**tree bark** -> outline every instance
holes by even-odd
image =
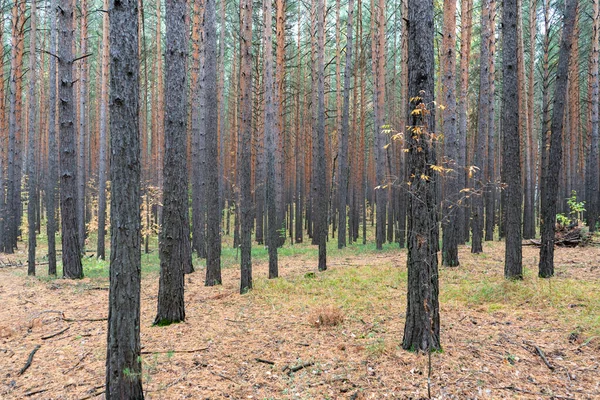
[[[324,63],[325,41],[324,27],[325,23],[325,11],[324,0],[317,0],[317,54],[316,61],[317,83],[317,109],[316,132],[316,165],[314,177],[316,181],[314,186],[315,192],[313,199],[316,207],[316,218],[318,222],[315,227],[319,230],[316,234],[319,249],[318,264],[318,270],[323,271],[327,269],[326,258],[326,246],[328,230],[327,213],[327,193],[326,170],[325,147],[325,115],[324,92]]]
[[[462,189],[467,187],[466,159],[468,120],[468,99],[470,55],[472,24],[472,0],[461,0],[461,25],[460,58],[460,73],[458,111],[458,138],[460,151],[457,158],[459,175],[458,178],[458,187]],[[461,206],[458,210],[458,220],[459,244],[469,240],[469,224],[470,212],[464,205],[466,198],[461,200]]]
[[[80,244],[80,250],[85,254],[85,243],[86,231],[85,226],[86,222],[85,211],[86,161],[86,157],[85,146],[87,134],[87,92],[88,86],[87,77],[88,73],[87,60],[86,56],[79,61],[79,79],[78,83],[79,95],[79,115],[77,161],[78,174],[77,177],[77,200],[76,204],[77,210],[77,222],[78,236]],[[82,57],[87,53],[87,0],[81,0],[80,41],[80,51]]]
[[[436,164],[436,157],[431,135],[435,130],[435,117],[434,108],[428,109],[433,102],[434,88],[434,1],[408,0],[408,71],[409,95],[412,100],[409,112],[410,125],[406,139],[409,183],[408,234],[408,283],[406,320],[402,347],[407,350],[429,352],[441,349],[440,340],[438,264],[437,254],[439,233],[438,229],[436,183],[437,173],[429,167]]]
[[[240,0],[240,30],[241,48],[240,71],[240,116],[239,137],[241,149],[238,167],[238,178],[240,186],[240,210],[239,214],[240,220],[241,273],[240,293],[244,294],[252,289],[251,235],[253,222],[252,209],[251,176],[251,152],[252,90],[252,61],[253,57],[252,46],[252,0]]]
[[[544,191],[542,199],[541,213],[541,242],[539,268],[539,276],[543,278],[553,277],[554,273],[554,248],[556,213],[559,180],[563,157],[562,144],[562,136],[563,122],[567,92],[569,66],[573,42],[572,38],[577,15],[578,0],[566,0],[563,21],[563,31],[560,44],[558,64],[557,68],[551,130],[550,146],[548,160],[552,160],[543,170]]]
[[[56,193],[56,186],[58,177],[57,164],[56,121],[57,123],[56,113],[57,109],[56,105],[57,83],[57,63],[56,58],[51,56],[49,59],[49,84],[48,107],[48,141],[47,145],[48,157],[47,185],[46,188],[46,208],[47,220],[46,231],[48,239],[48,275],[56,275],[56,211],[55,207]],[[50,50],[53,54],[57,54],[57,0],[50,0]]]
[[[348,166],[348,154],[349,126],[350,92],[351,81],[353,68],[352,52],[353,48],[353,26],[354,0],[349,0],[348,4],[346,38],[346,60],[344,73],[343,101],[341,123],[341,129],[339,143],[339,172],[338,177],[339,181],[338,192],[338,227],[338,248],[342,248],[346,246],[347,209],[348,187],[348,179],[350,172]]]
[[[139,68],[138,45],[138,0],[111,0],[109,9],[110,33],[110,57],[111,61],[110,76],[110,127],[111,149],[110,171],[111,177],[111,225],[110,281],[106,370],[106,399],[143,399],[140,330],[141,251],[140,188],[141,171],[139,133]]]
[[[505,191],[505,212],[504,229],[506,237],[504,274],[507,279],[522,279],[523,272],[522,265],[522,244],[521,223],[522,195],[520,153],[519,118],[519,100],[524,93],[518,93],[518,75],[517,71],[518,43],[518,9],[517,0],[505,0],[503,8],[503,103],[502,107],[503,147],[503,181],[506,185]]]
[[[63,272],[64,278],[83,278],[80,245],[78,236],[76,203],[77,189],[77,167],[75,145],[75,108],[73,92],[73,56],[72,52],[73,36],[73,6],[71,0],[59,0],[59,40],[58,45],[59,101],[60,146],[61,152],[60,160],[61,172],[60,182],[61,198],[62,252]]]
[[[37,178],[35,152],[37,139],[36,122],[36,98],[35,94],[36,76],[36,0],[31,0],[30,17],[30,38],[29,61],[29,95],[28,104],[29,108],[28,113],[28,142],[27,157],[28,167],[27,171],[28,193],[28,205],[27,209],[28,215],[28,275],[33,276],[36,274],[35,264],[36,240],[36,230]]]
[[[484,163],[485,149],[489,126],[490,55],[491,28],[491,6],[492,0],[484,0],[482,4],[481,23],[480,71],[480,81],[478,115],[477,142],[474,152],[473,167],[474,167],[473,178],[473,185],[476,192],[471,198],[471,214],[472,240],[471,253],[481,253],[483,250],[482,246],[484,223],[484,194],[487,189],[485,180],[484,169]]]
[[[98,259],[104,260],[106,256],[105,251],[106,217],[106,175],[107,167],[106,163],[107,155],[107,139],[106,139],[108,91],[109,61],[109,26],[108,13],[103,13],[103,20],[102,63],[100,90],[101,90],[99,101],[100,105],[99,136],[99,154],[98,169],[99,175],[98,179],[99,183],[98,194],[98,230],[97,253]],[[105,9],[108,9],[109,4],[109,0],[104,0]]]
[[[274,92],[272,33],[272,7],[271,0],[264,0],[263,4],[264,24],[264,41],[265,45],[264,64],[264,86],[265,96],[264,129],[264,150],[266,170],[266,180],[265,193],[267,212],[267,244],[269,256],[269,279],[278,277],[278,259],[277,248],[279,240],[276,201],[277,203],[276,182],[276,159],[275,155],[277,151],[275,141],[276,126],[275,115]]]
[[[456,65],[456,56],[455,52],[456,42],[456,0],[449,0],[444,3],[444,16],[442,50],[442,92],[444,109],[443,114],[443,128],[445,148],[445,160],[446,168],[451,169],[445,176],[445,191],[443,205],[443,215],[442,226],[443,232],[442,255],[442,264],[450,267],[459,266],[458,251],[459,220],[458,203],[460,192],[458,177],[462,173],[457,162],[460,149],[457,132],[456,101],[455,89],[456,85],[455,75]]]
[[[216,9],[215,0],[206,0],[204,26],[206,44],[205,51],[205,72],[204,76],[206,101],[205,123],[206,167],[205,171],[206,187],[206,194],[207,226],[206,230],[207,266],[206,284],[221,284],[221,267],[220,263],[221,253],[221,216],[219,178],[219,156],[218,152],[219,140],[217,109],[218,105],[217,90],[217,66]]]
[[[599,163],[598,159],[599,155],[599,57],[600,19],[600,1],[594,1],[593,4],[592,40],[590,70],[590,82],[591,92],[590,96],[591,104],[591,119],[590,146],[586,169],[587,209],[587,221],[590,232],[595,232],[598,219],[599,209]]]
[[[159,238],[160,264],[160,275],[157,313],[154,324],[163,325],[183,321],[185,317],[184,296],[184,273],[192,269],[191,248],[189,235],[187,177],[187,158],[186,121],[186,80],[186,66],[188,33],[185,21],[187,10],[186,0],[167,0],[165,9],[166,17],[166,43],[165,58],[169,60],[165,77],[166,84],[164,102],[165,106],[164,165],[163,171],[164,181],[162,223]]]

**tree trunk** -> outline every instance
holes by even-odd
[[[374,97],[373,95],[375,134],[374,151],[376,175],[375,205],[377,218],[376,229],[376,245],[377,249],[381,249],[386,237],[386,218],[387,196],[385,170],[385,163],[386,159],[385,154],[386,136],[384,127],[385,123],[385,1],[379,0],[379,4],[375,7],[375,0],[371,0],[372,12],[372,22],[371,27],[372,31],[372,47],[374,87]]]
[[[216,11],[215,0],[206,0],[204,24],[205,38],[205,72],[204,76],[205,82],[205,126],[206,166],[205,170],[206,190],[205,194],[207,215],[206,243],[207,253],[207,272],[205,284],[209,285],[221,283],[221,267],[220,263],[221,255],[221,211],[219,195],[220,191],[219,184],[219,156],[218,152],[219,136],[217,115],[218,111],[217,94],[217,53],[216,48],[217,44],[216,31]]]
[[[111,154],[110,166],[111,180],[111,225],[110,281],[106,370],[106,399],[143,399],[140,330],[141,251],[140,188],[141,171],[139,133],[139,69],[138,46],[138,0],[112,0],[109,8],[111,65],[110,72],[110,120]]]
[[[36,272],[35,266],[36,236],[37,178],[35,152],[37,139],[36,108],[36,98],[35,94],[36,74],[36,0],[31,0],[30,17],[30,38],[29,61],[29,99],[28,104],[29,108],[28,113],[28,142],[27,157],[28,167],[27,171],[28,193],[28,205],[27,209],[28,215],[28,275],[34,276]]]
[[[458,111],[458,131],[459,152],[457,160],[458,164],[457,169],[459,173],[458,180],[458,187],[461,189],[466,188],[467,184],[466,161],[467,136],[468,128],[468,96],[470,55],[472,24],[472,14],[473,0],[461,0],[461,25],[460,58],[460,73]],[[463,243],[469,240],[469,224],[470,212],[464,205],[466,199],[461,198],[461,206],[458,210],[458,221],[459,243]]]
[[[240,71],[240,116],[239,137],[241,149],[238,165],[238,178],[240,190],[240,210],[239,214],[240,220],[241,276],[240,293],[245,293],[252,289],[251,235],[253,222],[252,209],[251,176],[251,153],[252,93],[252,61],[253,57],[252,46],[252,0],[240,0],[240,30],[241,48]]]
[[[520,153],[519,118],[519,99],[526,94],[518,92],[517,58],[518,54],[518,9],[517,0],[505,0],[503,10],[503,95],[502,116],[503,138],[503,181],[506,185],[505,191],[505,212],[504,229],[506,237],[504,274],[507,279],[522,279],[522,248],[521,223],[522,195]]]
[[[56,192],[56,185],[58,177],[57,164],[56,121],[57,123],[56,113],[57,109],[56,105],[57,83],[57,62],[55,57],[49,57],[50,66],[49,71],[48,124],[48,142],[47,146],[48,156],[48,168],[46,182],[46,205],[47,223],[46,227],[48,240],[48,275],[56,275],[56,212],[55,208]],[[57,54],[57,27],[56,22],[57,16],[57,4],[56,0],[50,0],[50,50],[53,54]],[[0,196],[2,190],[0,187]]]
[[[562,147],[562,136],[563,122],[567,92],[569,64],[573,42],[572,38],[576,20],[578,0],[566,0],[563,22],[563,30],[560,45],[556,79],[551,128],[551,138],[548,160],[551,160],[543,170],[544,192],[541,209],[541,242],[539,268],[539,276],[543,278],[552,277],[554,273],[554,248],[556,213],[559,180],[563,154]]]
[[[535,130],[534,105],[535,60],[537,16],[537,0],[531,0],[529,12],[529,33],[530,49],[529,47],[530,58],[528,82],[528,96],[527,100],[528,122],[529,127],[526,144],[529,157],[529,161],[525,166],[526,170],[525,174],[527,181],[525,188],[523,219],[523,238],[528,239],[535,237],[535,177],[534,134]]]
[[[315,172],[314,176],[316,181],[314,186],[315,192],[313,199],[316,210],[317,229],[316,236],[319,249],[318,264],[318,270],[323,271],[327,269],[326,258],[326,246],[328,230],[327,215],[327,193],[326,170],[325,147],[325,115],[324,92],[324,63],[325,41],[324,27],[325,23],[325,11],[324,0],[317,0],[317,54],[316,61],[317,83],[317,109],[316,132],[316,159]]]
[[[185,0],[167,0],[165,9],[166,17],[166,45],[165,58],[168,59],[165,81],[166,86],[164,102],[165,106],[164,165],[163,171],[164,181],[162,222],[159,239],[160,257],[160,274],[157,315],[154,321],[154,325],[167,325],[171,323],[183,321],[185,317],[184,296],[184,273],[192,269],[191,248],[189,237],[187,176],[187,161],[186,118],[186,82],[186,65],[188,32],[185,22],[187,11],[187,4]]]
[[[265,95],[264,128],[264,148],[266,171],[266,181],[265,194],[267,210],[267,244],[269,256],[269,279],[278,277],[278,259],[277,248],[279,239],[276,203],[277,202],[276,183],[276,143],[275,132],[276,128],[274,96],[274,92],[272,33],[272,0],[264,0],[263,6],[264,22],[264,40],[265,46],[264,53],[264,87]]]
[[[473,180],[475,193],[471,198],[471,208],[472,242],[471,253],[481,253],[483,250],[482,246],[484,222],[484,194],[487,190],[484,172],[484,162],[486,141],[488,133],[489,125],[490,56],[491,28],[492,20],[491,6],[492,0],[484,0],[482,4],[481,25],[480,70],[480,84],[478,114],[478,123],[476,147],[474,151],[473,167],[474,165]]]
[[[436,187],[437,173],[429,167],[436,164],[435,150],[432,141],[431,135],[435,130],[435,116],[434,109],[426,109],[433,102],[434,88],[434,12],[433,1],[408,0],[408,71],[409,95],[413,101],[409,109],[410,117],[410,127],[406,138],[409,184],[408,232],[408,284],[406,320],[402,347],[407,350],[429,352],[441,349],[440,341],[438,263],[437,254],[439,236],[436,197]]]
[[[100,90],[101,90],[99,101],[100,101],[99,140],[99,153],[98,170],[99,174],[98,203],[98,230],[97,253],[98,259],[104,260],[106,256],[105,251],[106,217],[106,175],[107,167],[106,163],[107,155],[107,141],[106,137],[108,96],[109,55],[109,26],[108,13],[103,13],[103,20],[102,63]],[[109,0],[104,0],[105,9],[108,9],[109,4]]]
[[[490,22],[489,63],[489,91],[488,96],[489,106],[488,110],[487,143],[486,177],[485,181],[488,186],[485,191],[485,241],[492,241],[495,227],[495,205],[496,185],[494,184],[495,178],[495,165],[494,161],[495,149],[495,71],[495,36],[496,0],[491,0],[490,5]]]
[[[85,213],[85,205],[86,167],[85,169],[86,157],[85,150],[87,122],[87,91],[88,87],[87,78],[88,71],[87,64],[87,56],[79,61],[79,79],[78,83],[79,93],[79,114],[77,164],[78,171],[77,180],[77,222],[78,236],[80,244],[80,250],[85,254],[85,241],[86,233],[85,226],[86,222]],[[81,0],[80,41],[80,52],[83,57],[87,52],[87,0]]]
[[[587,221],[590,232],[596,231],[596,225],[598,220],[599,208],[599,179],[598,175],[599,165],[599,94],[599,48],[600,26],[600,1],[593,1],[593,21],[592,42],[590,64],[590,82],[591,92],[590,96],[591,110],[591,119],[590,146],[586,169],[587,209]]]
[[[61,174],[60,178],[61,200],[62,249],[63,277],[68,278],[83,278],[80,245],[78,236],[76,203],[77,187],[77,167],[75,145],[75,106],[73,92],[73,56],[72,52],[73,36],[73,6],[71,0],[59,0],[59,39],[58,46],[59,100],[60,147],[61,151],[60,160]]]
[[[354,0],[349,0],[348,5],[346,34],[347,38],[346,43],[346,62],[344,72],[343,103],[341,123],[341,130],[339,142],[339,171],[338,178],[339,182],[338,189],[338,227],[338,248],[342,248],[346,246],[346,230],[347,224],[346,220],[347,212],[348,182],[349,173],[348,162],[348,153],[349,125],[350,92],[351,80],[353,68],[352,60],[353,40],[353,22]]]
[[[456,58],[455,50],[456,44],[456,0],[449,0],[444,3],[444,17],[442,51],[442,63],[443,67],[442,78],[442,101],[444,106],[443,115],[443,128],[445,148],[445,167],[452,170],[445,175],[445,191],[443,205],[443,217],[442,224],[443,232],[442,255],[442,264],[450,267],[459,266],[458,251],[459,220],[458,205],[460,190],[458,176],[462,173],[457,162],[460,149],[457,132],[455,82]]]
[[[206,148],[205,144],[206,140],[205,121],[206,116],[205,109],[206,105],[205,96],[204,77],[206,38],[203,16],[205,12],[206,2],[202,0],[196,0],[193,7],[192,30],[192,54],[191,77],[191,123],[192,167],[192,247],[200,258],[206,258],[206,242],[205,231],[206,221],[205,217],[206,213]]]

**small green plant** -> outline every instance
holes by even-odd
[[[560,213],[556,215],[557,221],[557,223],[562,226],[565,226],[569,224],[570,223],[570,219],[564,214]]]
[[[584,201],[578,202],[577,199],[577,193],[575,190],[571,190],[571,196],[567,200],[567,205],[569,206],[570,214],[569,214],[571,221],[577,221],[582,219],[582,213],[587,210],[584,209],[585,203]]]

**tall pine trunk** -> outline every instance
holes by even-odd
[[[100,101],[99,139],[98,184],[98,228],[97,257],[104,260],[106,256],[105,245],[106,223],[106,184],[107,180],[106,176],[107,168],[107,139],[106,135],[107,127],[108,89],[109,67],[109,24],[108,13],[103,13],[103,21],[102,62],[100,90],[101,90],[99,101]],[[109,4],[109,0],[104,0],[105,9]]]
[[[442,260],[443,265],[454,267],[459,265],[458,253],[459,217],[458,211],[459,207],[458,203],[460,192],[458,177],[463,173],[457,161],[459,156],[460,148],[457,132],[456,103],[455,89],[456,85],[455,75],[456,65],[456,56],[455,52],[456,42],[456,0],[449,0],[444,3],[444,16],[442,50],[442,97],[442,101],[445,108],[443,112],[443,132],[445,140],[445,167],[450,169],[445,178],[445,190],[443,206],[443,216],[442,225],[443,231]]]
[[[348,166],[348,154],[349,126],[350,92],[351,81],[353,68],[352,52],[353,48],[353,22],[354,0],[348,0],[347,24],[346,33],[347,38],[346,43],[346,60],[344,72],[343,103],[341,121],[341,129],[339,143],[339,172],[338,177],[339,181],[338,190],[338,248],[342,248],[346,246],[347,209],[348,197],[348,179],[350,172]]]
[[[35,94],[36,78],[36,0],[31,0],[30,17],[30,38],[29,61],[29,99],[28,104],[29,108],[28,113],[28,139],[27,158],[28,166],[27,170],[28,196],[28,205],[27,209],[28,217],[28,275],[35,275],[36,271],[35,267],[36,237],[36,230],[37,182],[36,161],[35,152],[37,139],[36,108],[36,98]]]
[[[238,162],[238,178],[240,190],[239,216],[240,226],[241,268],[241,274],[240,293],[245,293],[252,289],[252,277],[251,238],[253,221],[252,208],[251,177],[251,151],[252,113],[252,61],[253,57],[252,44],[252,0],[240,0],[240,32],[241,48],[240,71],[240,124],[239,128],[240,158]]]
[[[539,268],[539,276],[543,278],[552,277],[554,273],[554,248],[556,213],[558,196],[559,180],[563,157],[562,140],[563,122],[567,92],[569,66],[573,42],[572,37],[575,28],[578,0],[566,0],[563,21],[563,31],[560,44],[558,64],[557,68],[551,128],[550,145],[548,160],[550,160],[542,171],[542,177],[544,186],[541,210],[541,242]]]
[[[519,123],[519,99],[525,94],[518,92],[517,60],[518,50],[518,9],[517,0],[505,0],[503,10],[503,94],[502,117],[503,139],[503,163],[502,167],[503,181],[506,185],[505,192],[505,212],[504,229],[506,237],[504,274],[507,279],[522,279],[522,267],[521,220],[522,198]]]
[[[163,174],[164,178],[163,207],[159,240],[160,262],[160,275],[157,314],[153,324],[164,325],[185,320],[184,293],[184,274],[193,269],[189,236],[187,174],[186,103],[186,78],[187,41],[188,35],[185,20],[187,12],[187,4],[185,0],[167,0],[165,12],[166,16],[166,47],[165,56],[168,60],[165,79],[165,114],[164,161]]]
[[[205,40],[205,61],[204,65],[205,71],[204,75],[205,85],[205,152],[206,162],[205,175],[206,189],[205,196],[207,216],[206,241],[207,258],[206,263],[207,267],[206,284],[221,284],[221,267],[220,263],[221,251],[221,211],[219,195],[220,191],[219,184],[219,158],[218,149],[219,143],[217,89],[217,64],[216,11],[215,0],[206,0],[204,24]]]
[[[407,310],[402,347],[407,350],[429,352],[441,349],[440,338],[438,263],[437,253],[439,236],[436,186],[437,172],[431,169],[430,165],[436,165],[436,157],[431,135],[435,132],[435,116],[434,109],[428,109],[433,102],[434,88],[434,8],[432,0],[408,0],[408,89],[411,100],[409,110],[409,127],[406,138],[409,184],[408,231],[408,255],[407,259],[408,273]]]
[[[73,92],[73,26],[74,15],[72,0],[60,0],[58,14],[59,38],[58,47],[59,101],[60,163],[61,219],[63,276],[67,278],[83,278],[83,273],[79,237],[78,238],[76,201],[77,193],[77,176],[78,172],[76,156],[75,139],[75,106]]]
[[[139,68],[138,45],[138,0],[112,0],[109,8],[111,64],[110,75],[110,127],[111,149],[110,169],[111,181],[111,226],[110,282],[108,323],[105,394],[107,400],[128,399],[143,399],[140,330],[141,251],[140,188],[141,170],[139,128]]]

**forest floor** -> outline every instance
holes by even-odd
[[[328,271],[316,272],[316,248],[308,245],[286,245],[280,252],[280,279],[267,280],[266,250],[255,245],[254,290],[245,296],[238,295],[239,273],[233,249],[224,250],[223,286],[205,288],[203,264],[197,259],[197,272],[186,277],[186,322],[165,327],[153,327],[158,291],[158,261],[156,252],[143,256],[142,308],[143,384],[147,399],[412,399],[427,398],[428,357],[401,350],[406,302],[406,251],[390,244],[377,253],[372,246],[353,245],[339,252],[331,239]],[[538,248],[524,247],[525,280],[513,283],[503,279],[503,242],[485,243],[483,254],[472,255],[466,245],[460,247],[461,267],[440,269],[441,335],[443,351],[431,355],[431,397],[438,399],[492,399],[505,398],[534,399],[600,399],[600,246],[556,250],[556,277],[547,280],[537,279]],[[108,290],[108,263],[90,258],[85,260],[86,278],[76,281],[50,278],[41,270],[36,278],[26,277],[26,267],[0,268],[0,393],[1,399],[103,399],[104,384]],[[40,346],[26,372],[19,374],[35,346]],[[26,260],[23,249],[9,260]],[[0,253],[0,262],[9,259]]]

